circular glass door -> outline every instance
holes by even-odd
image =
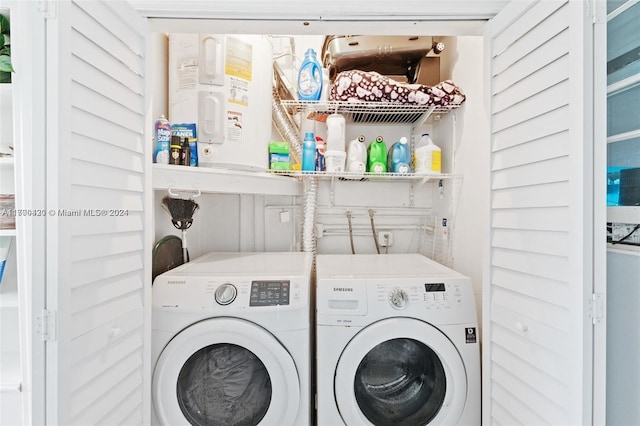
[[[427,323],[410,318],[394,318],[377,322],[361,330],[348,344],[339,358],[334,383],[336,400],[340,414],[347,426],[370,424],[378,426],[444,424],[455,424],[462,412],[466,398],[467,386],[465,369],[460,355],[454,345],[441,331]]]
[[[297,415],[300,399],[300,386],[298,372],[291,356],[275,337],[258,325],[244,320],[229,318],[215,318],[194,324],[176,335],[163,350],[156,364],[153,375],[153,396],[155,411],[161,425],[202,425],[223,424],[234,425],[291,424]]]
[[[416,340],[403,338],[388,340],[377,345],[366,354],[356,370],[354,382],[354,392],[359,408],[370,422],[379,426],[388,426],[400,424],[415,425],[424,425],[429,423],[436,415],[442,406],[446,392],[446,381],[444,368],[436,353],[426,345]]]
[[[263,419],[270,405],[272,393],[271,381],[265,365],[250,351],[240,346],[231,344],[215,344],[203,348],[192,355],[184,364],[178,376],[176,392],[181,411],[190,424],[195,425],[225,424],[230,425],[257,425]]]

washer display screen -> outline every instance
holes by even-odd
[[[290,289],[290,280],[277,281],[271,280],[269,281],[252,281],[251,285],[250,306],[266,306],[289,305]]]
[[[425,283],[425,291],[428,292],[444,292],[445,290],[445,284],[443,283]]]
[[[377,426],[420,425],[428,424],[438,413],[444,401],[446,390],[446,380],[444,368],[437,354],[422,342],[406,338],[399,338],[386,341],[377,345],[362,359],[355,374],[354,385],[356,400],[360,409],[369,421]]]

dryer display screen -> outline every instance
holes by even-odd
[[[425,291],[428,292],[444,292],[445,290],[445,284],[443,283],[425,283]]]
[[[250,306],[266,306],[289,305],[290,287],[290,283],[289,279],[284,281],[252,281],[251,285]]]

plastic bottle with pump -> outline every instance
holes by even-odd
[[[347,172],[354,173],[363,173],[366,171],[367,153],[364,136],[361,134],[358,138],[350,141],[347,148],[346,168]]]
[[[441,149],[434,144],[428,133],[424,133],[416,146],[414,153],[414,169],[417,174],[437,173],[441,173]]]
[[[406,137],[401,137],[400,140],[394,143],[389,150],[388,155],[388,160],[387,162],[389,170],[392,173],[405,174],[410,173],[411,169],[410,163],[411,161],[410,148]]]
[[[301,170],[304,171],[312,172],[316,170],[316,142],[315,137],[313,132],[306,132],[303,142],[302,157],[302,165]]]
[[[304,101],[319,101],[321,96],[323,83],[323,72],[320,64],[313,49],[308,48],[298,74],[298,99]]]
[[[384,141],[382,136],[378,136],[369,146],[367,152],[367,171],[373,173],[385,173],[387,170],[387,152],[386,145]]]

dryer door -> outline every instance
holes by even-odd
[[[297,369],[291,356],[275,337],[260,326],[245,320],[229,318],[214,318],[197,323],[185,329],[169,342],[160,355],[153,374],[153,396],[156,413],[162,425],[190,424],[195,425],[226,424],[247,425],[272,424],[285,425],[294,423],[300,400],[300,385]]]
[[[453,343],[436,327],[418,320],[406,318],[392,318],[377,322],[361,330],[346,346],[338,361],[334,384],[337,403],[340,414],[347,425],[374,424],[378,426],[397,425],[455,424],[463,411],[467,393],[467,379],[462,358]]]

